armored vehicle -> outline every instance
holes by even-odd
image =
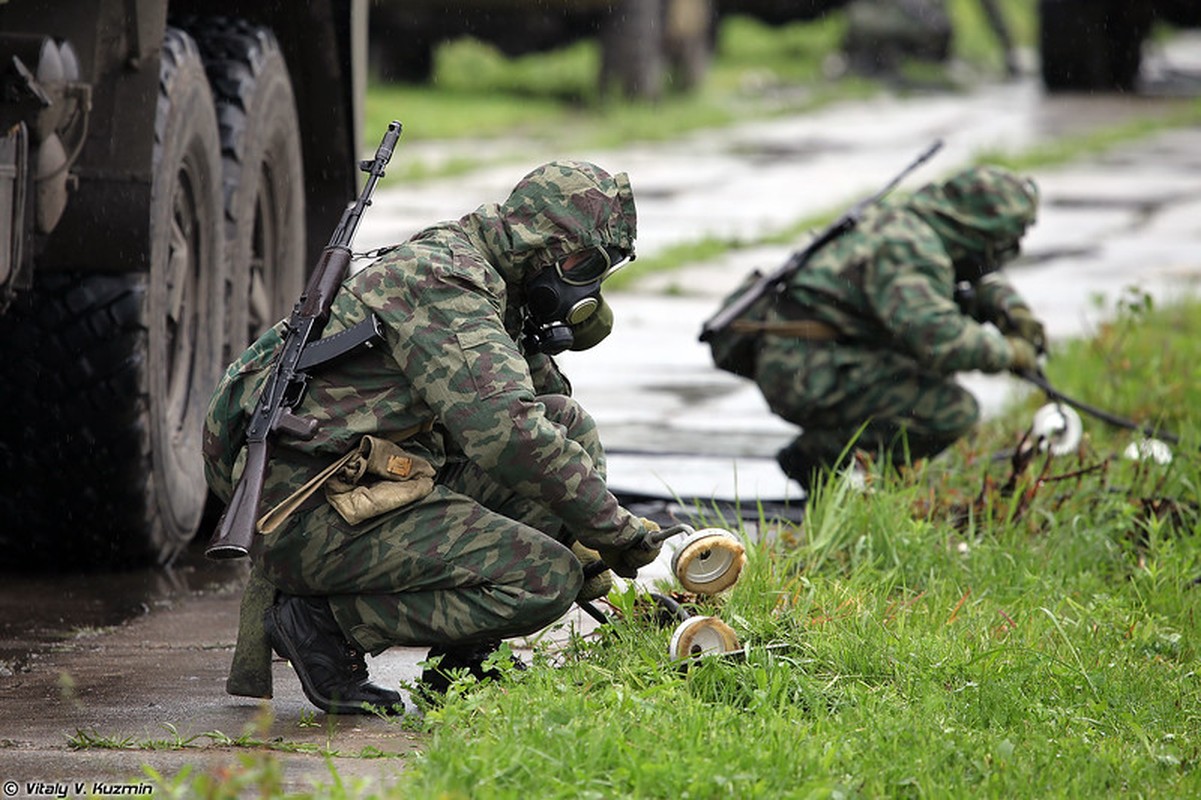
[[[54,0],[10,0],[0,4],[0,414],[0,551],[5,564],[99,567],[169,562],[212,516],[200,458],[203,415],[221,370],[259,331],[287,314],[346,202],[354,196],[359,152],[358,110],[365,73],[366,0]]]
[[[1130,91],[1136,89],[1142,62],[1142,48],[1156,21],[1180,27],[1201,27],[1201,4],[1195,0],[1039,0],[1041,75],[1048,91]]]

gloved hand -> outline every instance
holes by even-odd
[[[613,585],[612,572],[607,569],[591,577],[586,576],[583,584],[576,597],[576,602],[583,603],[598,599],[607,596]],[[582,567],[587,568],[591,564],[602,561],[600,554],[594,550],[590,549],[578,542],[574,542],[571,547],[572,552],[580,563]]]
[[[1015,306],[1006,313],[1007,321],[1007,327],[1006,334],[1014,334],[1032,345],[1038,353],[1046,352],[1046,336],[1044,324],[1036,318],[1030,309],[1024,306]]]
[[[651,533],[659,530],[659,526],[651,520],[642,519],[643,532],[629,544],[620,548],[597,547],[598,551],[606,564],[618,575],[631,580],[636,577],[638,569],[651,563],[657,558],[663,545],[651,539]]]
[[[1006,337],[1006,341],[1010,345],[1012,352],[1009,370],[1016,373],[1025,372],[1035,372],[1039,371],[1038,354],[1033,345],[1025,339],[1015,335]]]

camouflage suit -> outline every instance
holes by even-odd
[[[326,596],[340,628],[363,649],[376,654],[391,646],[465,643],[532,633],[559,617],[574,601],[583,579],[580,565],[567,546],[573,538],[599,551],[620,550],[644,535],[644,523],[621,507],[606,486],[604,457],[592,418],[569,396],[571,387],[548,355],[523,351],[522,338],[524,280],[572,251],[606,244],[631,254],[637,225],[633,197],[625,173],[613,175],[584,162],[555,162],[527,174],[503,204],[486,204],[461,218],[428,227],[348,279],[336,297],[325,336],[349,328],[373,311],[384,324],[385,345],[336,363],[314,376],[298,413],[318,420],[317,436],[307,442],[280,436],[273,448],[262,508],[268,509],[368,435],[394,439],[437,469],[434,491],[417,502],[354,526],[341,519],[318,492],[276,532],[256,537],[255,568],[285,594]],[[213,491],[227,500],[241,468],[243,429],[281,338],[277,325],[230,367],[210,406],[205,437],[206,474]]]
[[[1033,185],[999,168],[970,168],[942,184],[927,185],[907,199],[875,207],[853,229],[819,251],[791,277],[768,320],[813,320],[830,333],[826,338],[765,334],[754,377],[773,413],[803,428],[802,434],[777,455],[783,469],[802,483],[810,470],[832,467],[863,425],[856,447],[883,454],[893,463],[935,455],[970,430],[980,414],[975,398],[953,380],[955,372],[973,370],[993,373],[1013,367],[1016,355],[1008,338],[1014,313],[1029,313],[1023,300],[995,269],[1036,217],[1037,193]],[[957,288],[971,289],[971,305],[957,302]]]

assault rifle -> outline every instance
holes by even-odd
[[[763,276],[746,291],[704,323],[699,341],[707,342],[741,316],[762,296],[784,283],[820,249],[857,225],[868,207],[879,201],[896,187],[905,177],[935,154],[943,145],[942,140],[936,140],[882,189],[857,203],[816,237],[804,248],[792,254],[785,264],[773,272]]]
[[[307,390],[309,372],[333,360],[383,340],[379,320],[372,314],[360,324],[324,339],[320,338],[330,314],[333,299],[347,274],[352,257],[350,245],[378,180],[382,178],[402,130],[400,121],[391,121],[373,160],[363,160],[358,167],[369,176],[357,201],[348,205],[286,325],[282,347],[250,419],[246,435],[247,459],[241,476],[205,552],[210,559],[220,560],[245,557],[252,544],[270,452],[270,436],[277,431],[302,440],[312,439],[317,429],[317,420],[294,415]]]

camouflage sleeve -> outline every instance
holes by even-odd
[[[245,424],[241,420],[241,410],[234,404],[232,408],[228,390],[230,376],[228,371],[219,384],[210,402],[206,415],[202,446],[205,479],[210,490],[224,502],[228,502],[233,493],[233,473],[234,463],[241,446],[237,440],[241,438],[239,431],[245,431]]]
[[[415,391],[432,410],[442,426],[466,456],[502,484],[545,505],[586,540],[618,548],[635,539],[642,530],[630,514],[619,506],[586,451],[547,416],[546,407],[538,400],[527,362],[503,326],[500,299],[477,279],[472,269],[432,264],[425,269],[420,286],[409,292],[373,292],[368,284],[363,298],[398,335],[389,337],[392,355]],[[406,302],[404,298],[420,297],[419,302]]]
[[[962,313],[953,299],[953,269],[944,256],[921,246],[920,242],[893,239],[886,242],[879,250],[868,270],[866,281],[867,294],[882,324],[892,335],[897,346],[909,353],[920,363],[941,374],[972,370],[995,372],[1006,369],[1011,359],[1010,348],[998,332],[979,323]]]
[[[998,272],[993,272],[986,276],[977,283],[975,288],[980,319],[988,321],[994,321],[1004,319],[1012,309],[1019,307],[1028,307],[1027,303],[1018,293],[1004,275]]]
[[[552,357],[542,353],[527,354],[526,359],[536,393],[540,395],[547,394],[558,394],[571,396],[572,390],[570,382],[560,369]]]

